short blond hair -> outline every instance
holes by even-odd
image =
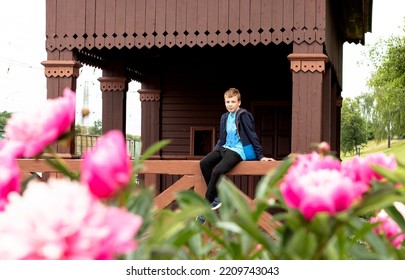
[[[229,98],[234,97],[236,96],[239,102],[241,99],[241,95],[238,89],[234,88],[229,88],[224,94],[224,98]]]

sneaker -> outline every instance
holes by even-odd
[[[204,217],[200,216],[199,215],[196,219],[196,221],[197,221],[203,225],[204,225],[206,221]]]
[[[221,207],[222,203],[220,201],[218,197],[216,197],[212,203],[211,201],[211,209],[214,210],[215,210]]]

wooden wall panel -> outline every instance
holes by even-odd
[[[136,0],[135,28],[135,31],[136,35],[135,42],[137,48],[142,48],[145,44],[145,37],[143,36],[146,31],[146,26],[145,28],[146,20],[146,16],[145,12],[146,6],[145,0]]]
[[[272,12],[272,8],[273,0],[270,0],[266,1],[262,1],[261,10],[261,27],[263,30],[261,34],[261,43],[265,44],[265,45],[269,44],[272,40],[272,34],[270,30],[271,30],[272,26],[271,21],[272,23],[272,16],[273,16]]]
[[[303,1],[294,1],[294,42],[298,44],[302,43],[304,41],[305,35],[304,29],[305,27],[305,2]]]
[[[73,37],[75,33],[76,29],[75,30],[76,24],[75,18],[76,12],[76,4],[74,0],[72,1],[66,1],[66,11],[65,9],[66,16],[68,23],[66,27],[65,40],[65,42],[67,49],[71,50],[74,48],[75,44],[75,38]]]
[[[274,30],[272,34],[272,42],[278,45],[278,44],[282,42],[283,15],[284,11],[282,10],[284,9],[283,2],[285,0],[273,0],[272,13],[272,23],[271,25]]]
[[[85,38],[86,30],[85,32],[86,25],[85,20],[86,22],[86,1],[80,0],[75,0],[75,12],[75,34],[74,34],[76,37],[72,45],[81,49],[85,46]]]
[[[250,29],[249,40],[251,44],[256,45],[260,42],[260,34],[259,30],[261,26],[260,25],[260,18],[261,4],[261,0],[251,0],[250,9],[250,24],[249,22]]]
[[[207,24],[207,28],[208,34],[207,41],[208,45],[213,46],[215,46],[218,42],[218,37],[217,33],[219,26],[219,0],[208,0],[208,9],[207,14],[208,12],[207,19],[208,23]]]
[[[145,20],[145,35],[146,33],[145,42],[145,46],[149,48],[153,47],[155,43],[155,38],[153,33],[155,32],[156,14],[156,0],[147,0],[146,3],[146,8],[145,15],[146,13]]]
[[[95,20],[96,24],[95,28],[96,32],[95,44],[96,48],[100,49],[104,47],[105,45],[104,35],[105,31],[105,27],[106,21],[105,23],[106,11],[105,0],[97,0],[97,3],[95,7],[96,9],[96,15]]]
[[[326,20],[326,0],[317,0],[316,5],[316,19],[315,25],[317,30],[325,30],[326,28],[325,24]],[[316,39],[318,43],[324,43],[325,41],[325,34],[321,32],[317,32],[316,35]]]
[[[229,42],[230,45],[234,46],[238,44],[239,42],[239,35],[240,7],[240,2],[238,1],[230,1],[229,6],[229,29],[230,33],[228,38]]]
[[[326,16],[325,23],[327,28],[325,28],[326,32],[325,33],[325,45],[326,53],[329,57],[329,61],[332,65],[338,78],[338,84],[341,91],[342,85],[342,77],[343,45],[342,38],[337,36],[338,32],[338,28],[334,12],[330,2],[328,0],[325,7],[326,11]]]
[[[176,0],[167,0],[166,11],[166,26],[165,31],[166,29],[167,34],[165,37],[165,45],[169,47],[169,48],[173,47],[176,43],[176,38],[175,34],[176,30]]]
[[[166,21],[166,0],[156,0],[156,6],[155,25],[155,29],[156,33],[155,40],[154,46],[155,45],[160,48],[164,46],[166,42],[165,41]]]
[[[115,40],[114,35],[116,35],[116,28],[115,26],[116,20],[115,20],[117,16],[116,13],[116,9],[115,0],[106,0],[105,7],[106,11],[105,16],[104,22],[105,20],[105,36],[106,34],[105,41],[105,45],[108,49],[112,49],[115,45]]]
[[[186,20],[186,29],[187,33],[186,38],[186,44],[190,47],[194,47],[192,46],[196,45],[197,37],[195,33],[197,25],[197,10],[198,6],[197,4],[197,0],[188,0],[187,3],[187,8],[186,13],[187,11]]]
[[[136,1],[134,0],[126,0],[126,6],[125,11],[126,9],[125,16],[125,32],[127,36],[125,38],[125,46],[130,49],[131,48],[135,45],[135,39],[134,35],[136,31],[135,30],[136,7]]]
[[[305,41],[310,44],[312,44],[315,40],[315,32],[314,28],[316,27],[316,4],[317,0],[305,0],[306,4],[305,7],[305,28],[306,26],[305,35]]]
[[[59,20],[57,17],[57,2],[52,0],[46,0],[46,48],[51,51],[55,49],[56,45],[56,36],[58,32],[57,27],[57,20]]]
[[[95,43],[96,27],[96,0],[86,0],[85,21],[85,32],[87,36],[85,40],[85,47],[91,50],[94,46],[95,48]]]
[[[116,0],[115,5],[116,16],[115,17],[115,30],[114,32],[116,37],[114,38],[115,46],[119,49],[123,48],[125,45],[125,39],[124,34],[126,31],[126,12],[130,12],[126,10],[126,1],[124,0]]]
[[[186,35],[185,33],[187,24],[186,1],[188,0],[177,0],[176,11],[176,30],[178,34],[177,33],[176,40],[176,45],[180,47],[183,47],[186,43]]]
[[[282,41],[287,44],[289,44],[293,41],[293,37],[294,17],[294,0],[284,0],[283,19],[283,26],[284,30],[282,34]]]
[[[251,12],[250,11],[250,0],[241,0],[240,3],[240,22],[239,27],[240,33],[239,40],[242,45],[245,46],[249,43],[250,43],[249,37],[250,23]]]
[[[199,2],[198,0],[197,19],[197,25],[196,29],[197,33],[197,44],[201,47],[205,46],[207,44],[207,40],[208,20],[208,4],[207,0],[200,0]]]
[[[67,24],[66,1],[68,0],[59,0],[58,2],[57,0],[56,21],[57,19],[56,26],[56,47],[60,50],[65,49],[66,47],[65,35],[67,32],[66,28]]]
[[[219,0],[219,9],[218,7],[219,15],[219,30],[218,41],[221,46],[223,46],[227,45],[229,40],[227,30],[228,32],[229,26],[229,5],[228,0]]]

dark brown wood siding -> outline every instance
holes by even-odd
[[[176,56],[176,52],[171,52],[170,56],[161,51],[162,67],[156,67],[161,73],[161,139],[171,139],[171,144],[163,149],[162,156],[175,156],[183,158],[190,157],[190,132],[192,127],[215,127],[216,141],[219,136],[219,121],[222,114],[226,112],[223,96],[224,92],[230,87],[236,87],[241,91],[242,97],[241,107],[249,110],[253,113],[254,107],[261,103],[266,104],[283,101],[291,106],[292,91],[291,82],[291,74],[286,56],[291,52],[291,48],[287,47],[282,48],[273,46],[256,46],[254,53],[247,47],[232,47],[213,50],[209,48],[199,49],[182,49],[182,56]],[[283,138],[285,142],[281,147],[287,147],[289,153],[291,130],[291,123],[289,118],[287,130],[287,137]],[[285,152],[271,154],[280,157],[286,156]],[[279,135],[271,134],[275,138],[282,139]],[[266,127],[260,124],[257,128]],[[288,113],[292,112],[290,106]]]
[[[332,64],[338,79],[338,83],[341,90],[342,87],[342,78],[343,64],[342,66],[343,58],[343,37],[339,36],[338,23],[335,21],[340,21],[337,17],[336,11],[334,11],[333,6],[328,1],[326,8],[326,24],[327,28],[325,36],[326,36],[325,45],[325,51],[329,58],[329,62]]]

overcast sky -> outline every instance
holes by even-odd
[[[46,80],[41,62],[46,60],[45,41],[45,0],[0,0],[0,111],[8,111],[12,112],[25,110],[33,106],[38,106],[46,100]],[[401,34],[405,12],[405,0],[373,0],[372,33],[366,33],[366,45],[371,44],[381,37],[387,37],[391,34]],[[344,46],[343,73],[343,97],[353,97],[366,90],[366,82],[370,70],[358,64],[366,47],[359,44],[346,44]],[[83,94],[86,83],[89,89],[89,96],[88,103],[91,112],[89,120],[82,121],[78,114],[76,123],[90,125],[96,120],[101,118],[101,95],[97,78],[101,75],[100,71],[87,67],[82,67],[82,73],[78,79],[77,92],[77,111],[80,112],[84,99]],[[136,135],[140,135],[140,108],[139,95],[137,91],[139,84],[131,83],[128,98],[127,132]]]
[[[370,70],[364,65],[358,65],[362,57],[367,50],[367,45],[372,45],[380,38],[387,38],[392,35],[400,35],[405,36],[403,31],[405,12],[405,0],[373,0],[372,31],[371,33],[367,33],[365,39],[365,46],[358,44],[351,44],[345,43],[343,51],[344,55],[343,64],[343,85],[342,97],[353,97],[361,94],[362,92],[367,91],[366,82],[370,74]]]

